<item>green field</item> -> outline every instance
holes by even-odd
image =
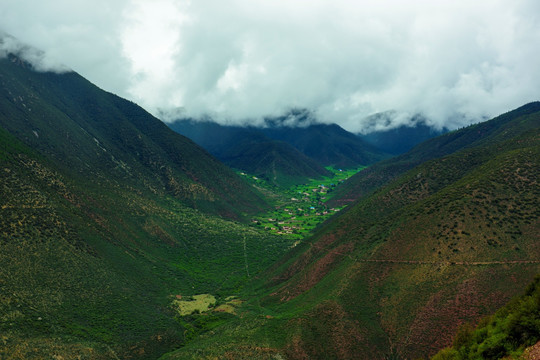
[[[344,206],[338,207],[331,207],[326,204],[332,197],[336,188],[345,180],[367,167],[361,167],[345,170],[326,167],[334,175],[320,179],[312,179],[306,183],[295,185],[285,189],[274,186],[264,180],[242,172],[237,172],[243,177],[274,200],[274,207],[273,211],[260,214],[252,219],[252,225],[274,234],[285,236],[297,240],[301,240],[311,233],[314,228],[344,208]]]

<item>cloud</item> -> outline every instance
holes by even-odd
[[[71,71],[67,66],[50,57],[50,55],[43,51],[23,44],[13,37],[8,34],[0,32],[0,59],[8,57],[9,54],[14,55],[32,65],[33,69],[42,72],[51,72],[62,73]]]
[[[173,0],[161,0],[147,1],[135,0],[122,12],[122,29],[120,35],[122,54],[125,58],[129,59],[131,76],[128,89],[129,93],[134,97],[141,100],[150,107],[169,107],[179,102],[176,98],[180,98],[184,87],[175,81],[178,72],[177,67],[182,65],[176,60],[179,55],[179,43],[181,35],[181,26],[186,20],[184,16]]]
[[[260,122],[263,117],[279,115],[291,109],[309,108],[321,121],[338,123],[349,130],[360,131],[372,126],[369,115],[392,110],[390,127],[405,123],[415,114],[423,114],[433,126],[456,127],[507,111],[539,97],[540,69],[536,61],[540,54],[540,4],[534,0],[425,1],[399,1],[299,0],[295,1],[275,0],[158,0],[78,1],[50,0],[47,5],[26,0],[1,0],[0,17],[10,20],[3,24],[6,31],[46,51],[106,89],[132,99],[157,114],[158,109],[195,117],[209,115],[221,121]]]
[[[118,22],[124,7],[130,3],[126,0],[117,0],[113,1],[103,0],[52,0],[44,1],[22,0],[0,0],[0,30],[8,33],[15,37],[21,42],[30,46],[44,51],[48,58],[60,64],[64,64],[81,74],[104,89],[125,96],[129,95],[126,90],[127,82],[131,75],[128,70],[127,61],[120,54],[120,44]]]

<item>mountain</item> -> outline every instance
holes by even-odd
[[[99,89],[74,72],[61,74],[29,72],[28,65],[13,56],[2,61],[2,78],[3,94],[0,125],[31,147],[54,160],[58,166],[74,175],[98,179],[110,175],[120,181],[143,186],[172,195],[191,205],[231,216],[238,216],[242,212],[254,211],[263,206],[263,202],[253,190],[232,172],[187,138],[178,135],[171,131],[161,122],[136,105]]]
[[[190,140],[176,133],[135,104],[98,88],[74,72],[38,72],[16,53],[0,59],[0,344],[0,358],[17,359],[69,358],[124,359],[156,358],[165,352],[182,345],[189,336],[192,326],[178,320],[174,302],[199,294],[211,294],[219,301],[239,293],[249,279],[276,260],[291,244],[287,239],[270,235],[240,222],[250,215],[268,207],[260,194],[232,171]],[[219,321],[233,315],[222,314]]]
[[[429,126],[424,123],[414,122],[414,126],[404,125],[388,130],[379,130],[371,132],[367,134],[357,134],[361,139],[384,152],[393,155],[398,155],[406,152],[413,148],[414,146],[432,138],[439,136],[448,131],[447,129],[437,130]]]
[[[345,130],[336,124],[321,124],[304,119],[307,115],[297,111],[293,113],[296,120],[293,126],[289,125],[289,120],[290,116],[281,118],[267,119],[267,126],[261,129],[265,134],[271,138],[278,140],[284,141],[292,145],[304,154],[325,166],[332,166],[336,168],[355,168],[361,165],[369,165],[377,162],[387,157],[387,154],[377,149],[355,135]]]
[[[353,168],[362,165],[367,165],[372,164],[386,157],[384,153],[369,145],[353,134],[348,132],[336,124],[313,124],[305,128],[299,127],[294,128],[284,127],[267,128],[263,130],[266,135],[272,138],[287,142],[292,145],[306,155],[314,159],[325,166],[332,166],[336,168]]]
[[[328,171],[324,167],[331,166],[338,168],[354,168],[371,164],[389,156],[365,142],[357,136],[334,124],[329,125],[317,123],[309,117],[309,113],[301,111],[294,111],[286,116],[266,119],[263,127],[222,125],[209,121],[195,121],[191,119],[178,120],[168,124],[170,128],[188,137],[230,166],[256,175],[278,185],[288,185],[328,175]]]
[[[259,277],[253,286],[256,295],[242,317],[190,343],[184,348],[168,355],[166,359],[184,359],[195,353],[200,357],[316,359],[322,358],[351,359],[426,358],[451,343],[453,335],[461,324],[472,322],[492,313],[521,291],[540,271],[540,188],[537,181],[540,175],[540,103],[531,103],[494,119],[427,141],[395,160],[390,160],[370,173],[382,186],[371,185],[348,209],[324,224],[312,237],[299,244]]]
[[[424,162],[450,154],[468,148],[507,140],[519,133],[528,131],[538,125],[533,121],[519,123],[515,121],[515,117],[526,117],[540,111],[540,102],[532,102],[492,120],[473,125],[463,129],[450,132],[438,137],[429,140],[416,146],[407,153],[382,161],[360,172],[354,176],[343,186],[338,189],[334,199],[336,199],[332,205],[350,203],[370,193],[379,187],[390,182],[407,171]]]
[[[287,143],[274,140],[266,136],[258,129],[249,127],[225,126],[212,122],[196,122],[187,120],[173,122],[169,124],[170,128],[181,134],[190,138],[225,163],[232,167],[264,179],[274,185],[287,187],[295,183],[301,183],[310,178],[318,178],[328,175],[328,171],[315,161],[309,158]]]
[[[269,183],[278,186],[289,187],[296,184],[303,183],[308,179],[316,179],[330,174],[330,172],[317,163],[304,155],[287,143],[273,140],[265,141],[248,140],[250,141],[240,141],[233,147],[229,149],[222,159],[227,164],[234,168],[241,169],[260,178],[264,179]]]

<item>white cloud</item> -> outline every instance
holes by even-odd
[[[186,19],[173,0],[158,0],[150,2],[139,0],[134,0],[124,11],[120,20],[123,24],[120,37],[123,56],[129,60],[131,74],[129,91],[132,96],[138,99],[143,99],[144,103],[154,107],[158,106],[165,107],[175,103],[175,97],[181,93],[181,87],[174,87],[175,82],[170,80],[176,76],[176,57],[178,56],[181,25]]]
[[[36,48],[27,46],[8,34],[0,32],[0,59],[8,57],[11,54],[15,55],[33,66],[33,68],[37,71],[62,73],[71,71],[68,67],[52,57],[47,53]]]
[[[105,89],[125,96],[128,95],[125,89],[128,80],[131,75],[126,65],[126,61],[121,55],[118,23],[122,11],[127,4],[127,0],[117,0],[113,1],[103,0],[50,0],[44,1],[22,0],[0,0],[0,29],[12,35],[22,42],[29,45],[45,51],[48,57],[73,69]]]
[[[338,123],[350,130],[358,131],[366,127],[365,118],[374,112],[396,110],[395,124],[403,123],[409,114],[424,113],[435,126],[447,125],[455,127],[485,116],[492,116],[539,98],[540,69],[536,60],[540,55],[540,3],[534,0],[505,1],[501,0],[408,1],[390,0],[379,1],[319,0],[199,0],[195,1],[177,0],[92,0],[35,2],[28,0],[0,0],[0,15],[4,29],[24,41],[43,49],[106,89],[130,98],[152,111],[162,108],[182,108],[183,114],[190,116],[209,114],[220,119],[255,122],[266,115],[277,115],[290,108],[309,108],[325,121]]]

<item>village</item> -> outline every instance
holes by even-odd
[[[327,206],[326,202],[330,199],[335,188],[341,183],[364,168],[351,169],[347,170],[328,168],[334,175],[334,176],[316,180],[312,180],[305,184],[297,185],[285,190],[271,189],[275,193],[279,193],[276,203],[274,211],[252,219],[252,226],[260,227],[272,233],[296,239],[304,238],[308,234],[316,227],[334,214],[343,209],[341,208]],[[261,186],[263,180],[241,173]]]

